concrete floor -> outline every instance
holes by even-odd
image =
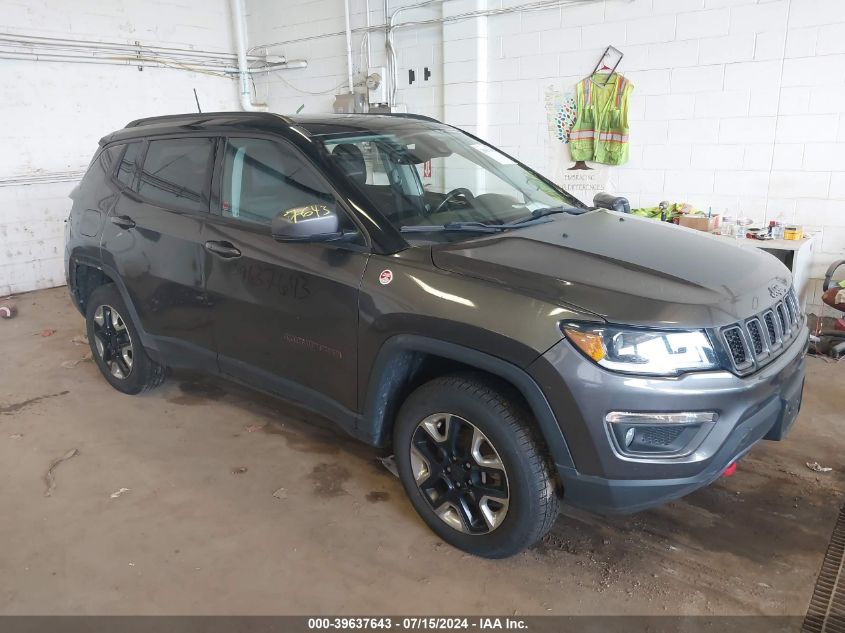
[[[0,322],[0,482],[0,614],[153,614],[438,614],[804,614],[845,488],[845,446],[842,403],[845,367],[810,358],[804,408],[787,442],[760,444],[740,465],[736,474],[667,507],[629,517],[606,518],[566,509],[546,541],[526,553],[504,561],[487,561],[462,554],[439,541],[415,515],[396,480],[375,462],[375,452],[323,427],[329,424],[285,404],[222,381],[187,375],[173,375],[162,388],[140,397],[125,396],[110,388],[90,361],[66,368],[63,363],[81,358],[88,349],[71,341],[84,328],[63,287],[18,297],[19,317]],[[44,475],[50,463],[75,447],[80,453],[56,467],[56,490],[46,498]],[[817,475],[804,465],[815,460],[835,470]],[[50,337],[39,335],[44,328],[56,329]]]

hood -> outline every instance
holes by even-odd
[[[760,249],[671,224],[597,209],[581,215],[556,215],[548,222],[468,241],[432,247],[433,264],[442,270],[487,280],[549,301],[594,313],[611,322],[635,325],[706,328],[724,325],[759,312],[770,306],[792,284],[789,270],[775,258]]]

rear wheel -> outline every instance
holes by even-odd
[[[472,554],[493,558],[509,556],[531,545],[547,533],[558,513],[559,504],[552,478],[540,445],[531,434],[529,414],[504,386],[483,375],[464,374],[438,378],[417,389],[401,407],[394,431],[394,450],[401,480],[416,510],[434,532],[450,544]]]
[[[94,360],[106,379],[115,389],[128,394],[135,394],[154,388],[163,382],[165,375],[165,368],[151,359],[143,348],[138,331],[130,317],[128,309],[114,284],[107,284],[96,288],[88,301],[86,313],[86,325],[89,342]]]

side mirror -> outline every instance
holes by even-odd
[[[614,196],[611,194],[602,192],[595,195],[593,201],[595,207],[616,211],[622,213],[631,213],[630,204],[627,198]]]
[[[344,236],[339,227],[339,219],[333,207],[322,203],[317,203],[291,208],[283,211],[273,218],[271,225],[272,236],[278,241],[297,242],[307,242],[330,241],[340,239]]]

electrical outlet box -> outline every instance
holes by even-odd
[[[365,81],[368,92],[368,102],[373,105],[378,104],[383,104],[388,102],[387,85],[387,75],[385,67],[373,67],[368,69],[368,73]]]
[[[354,93],[343,94],[335,95],[335,99],[333,105],[333,111],[336,113],[350,114],[355,113],[361,113],[365,112],[364,102],[364,98],[362,94]]]

